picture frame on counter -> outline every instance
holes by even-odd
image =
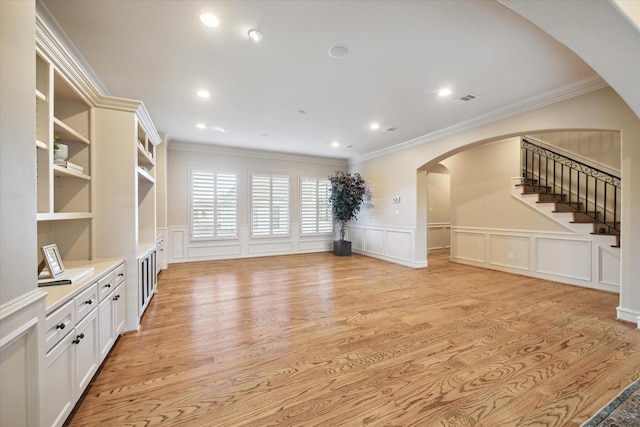
[[[44,268],[46,266],[49,271],[51,277],[57,277],[64,273],[65,269],[58,249],[56,244],[49,244],[41,247],[41,251],[43,255]]]

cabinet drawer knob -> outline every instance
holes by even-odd
[[[85,304],[91,305],[92,304],[92,300],[90,299],[86,301],[85,300]]]
[[[82,333],[78,335],[77,338],[82,339],[85,337],[83,333]]]
[[[123,277],[124,275],[124,273],[120,273],[119,272],[118,277]]]
[[[120,297],[119,293],[117,296],[116,294],[113,298],[114,302],[115,301],[119,300]]]
[[[106,288],[110,288],[111,287],[111,283],[110,285],[109,283],[104,286]]]
[[[56,324],[56,329],[61,329],[61,330],[65,328],[66,327],[65,323],[61,323],[57,325]]]
[[[72,343],[75,344],[79,344],[80,340],[80,339],[77,338],[73,340]]]

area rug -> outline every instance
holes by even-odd
[[[640,378],[625,389],[608,404],[590,419],[581,425],[583,427],[640,427]]]

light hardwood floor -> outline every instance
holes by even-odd
[[[160,275],[159,292],[153,299],[139,329],[120,338],[69,420],[68,425],[115,426],[177,425],[182,426],[530,426],[578,426],[640,375],[640,332],[634,325],[615,320],[618,295],[447,262],[447,254],[430,255],[428,269],[412,269],[362,256],[342,257],[323,253],[172,265]]]

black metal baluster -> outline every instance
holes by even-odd
[[[604,199],[603,206],[604,204],[604,208],[603,221],[606,225],[607,224],[606,219],[607,221],[607,210],[608,206],[607,201],[607,189],[609,184],[605,182],[604,185],[603,191],[604,195],[603,194]]]

